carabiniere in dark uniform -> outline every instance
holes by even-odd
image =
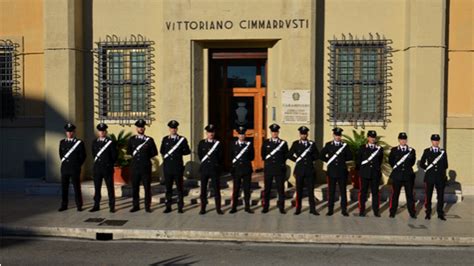
[[[288,154],[288,143],[278,137],[280,126],[276,124],[272,124],[269,128],[271,131],[272,137],[264,141],[261,147],[261,155],[264,160],[264,189],[262,195],[262,204],[263,206],[262,213],[267,213],[269,210],[269,203],[271,195],[272,182],[275,178],[278,194],[278,207],[281,214],[285,214],[286,212],[284,208],[285,202],[285,195],[284,184],[286,177],[286,162]]]
[[[219,178],[223,161],[222,144],[218,140],[214,139],[215,129],[215,125],[211,124],[205,127],[207,133],[207,138],[200,141],[198,147],[198,156],[201,162],[199,170],[200,170],[201,180],[201,190],[200,194],[201,208],[200,213],[201,215],[206,213],[207,199],[207,189],[209,180],[210,178],[213,188],[214,196],[216,208],[216,212],[222,216],[221,203],[220,182]]]
[[[321,151],[321,160],[328,163],[327,169],[328,197],[328,211],[327,216],[333,215],[336,187],[336,183],[338,184],[341,197],[341,214],[344,216],[348,216],[347,207],[347,196],[346,189],[348,176],[348,172],[346,162],[352,160],[352,154],[348,146],[345,146],[341,139],[343,129],[337,127],[332,130],[335,141],[327,142]],[[329,163],[329,162],[334,155],[334,159]],[[338,152],[341,152],[336,156],[337,151]]]
[[[407,135],[405,132],[401,132],[398,137],[400,145],[392,148],[389,157],[389,163],[392,167],[392,171],[389,178],[392,180],[392,194],[390,198],[390,219],[395,217],[398,206],[399,197],[402,185],[405,189],[407,203],[407,207],[411,218],[416,219],[416,213],[414,200],[413,187],[414,172],[412,168],[416,161],[416,150],[406,145]]]
[[[92,154],[94,158],[93,171],[94,186],[95,190],[94,199],[94,206],[89,212],[94,212],[100,209],[101,194],[102,180],[104,180],[107,188],[110,212],[115,213],[115,196],[113,174],[114,176],[114,166],[118,156],[116,143],[106,135],[108,126],[104,123],[99,123],[96,127],[99,133],[99,137],[94,140],[92,144]]]
[[[163,168],[165,180],[166,192],[166,208],[163,213],[168,213],[172,211],[171,207],[172,203],[173,185],[173,181],[176,185],[178,196],[178,213],[183,213],[184,201],[184,196],[183,179],[184,169],[183,156],[191,154],[191,152],[186,138],[177,134],[177,131],[179,124],[176,120],[171,120],[168,124],[170,135],[163,137],[160,148],[160,152],[163,157]]]
[[[137,134],[129,139],[127,149],[127,154],[132,155],[131,169],[132,175],[132,187],[133,207],[129,212],[135,212],[140,210],[139,201],[139,190],[140,182],[143,183],[145,194],[145,208],[146,212],[151,212],[151,182],[152,166],[151,159],[158,154],[157,148],[153,139],[153,138],[144,135],[146,122],[145,120],[139,119],[135,124],[137,128]]]
[[[234,213],[237,211],[238,199],[239,198],[241,185],[243,184],[245,211],[248,213],[254,213],[250,208],[251,186],[251,176],[253,171],[252,164],[255,155],[254,152],[254,148],[253,144],[249,141],[245,141],[245,137],[246,127],[239,127],[237,131],[239,135],[238,140],[230,143],[230,150],[231,154],[232,162],[231,172],[233,180],[232,207],[230,213]]]
[[[375,143],[377,135],[376,131],[372,130],[369,130],[367,135],[368,139],[368,143],[360,147],[358,153],[356,164],[356,169],[358,169],[360,177],[359,182],[359,216],[364,217],[368,191],[369,185],[371,189],[372,201],[372,209],[375,217],[380,217],[379,210],[380,202],[379,187],[382,176],[381,167],[384,156],[384,149]]]
[[[433,146],[424,150],[422,157],[420,161],[420,166],[425,172],[424,183],[425,181],[425,204],[426,214],[425,219],[430,220],[432,208],[431,205],[431,201],[434,188],[436,188],[437,196],[437,214],[439,219],[446,220],[443,208],[444,206],[444,191],[447,179],[446,173],[448,166],[448,160],[446,151],[438,147],[440,139],[439,134],[432,134],[431,139]]]
[[[308,196],[310,208],[310,213],[314,215],[320,215],[316,210],[314,191],[315,173],[314,166],[314,162],[319,159],[319,152],[314,142],[307,139],[309,128],[303,126],[298,129],[300,134],[300,140],[294,141],[290,149],[288,157],[292,161],[296,162],[293,173],[296,178],[296,208],[295,215],[299,215],[301,212],[303,193],[303,188],[306,186],[308,192]]]
[[[78,211],[82,211],[82,207],[83,203],[82,199],[81,186],[80,182],[81,168],[86,158],[85,146],[83,141],[75,137],[75,125],[69,123],[64,126],[67,137],[59,142],[59,155],[61,159],[61,175],[62,197],[61,207],[57,211],[65,211],[68,207],[69,184],[71,179],[74,190],[76,207]]]

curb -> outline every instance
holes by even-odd
[[[108,234],[110,239],[123,240],[166,240],[189,241],[214,241],[237,242],[272,243],[288,243],[341,244],[374,245],[409,246],[474,246],[474,237],[431,236],[365,235],[327,234],[285,233],[247,232],[206,231],[162,230],[124,229],[114,229],[54,227],[40,227],[18,226],[0,225],[0,231],[2,236],[38,236],[57,237],[76,238],[94,240],[98,239],[98,234]]]

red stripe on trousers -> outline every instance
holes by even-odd
[[[361,183],[362,178],[359,178],[359,185],[358,200],[358,206],[360,212],[361,210],[361,195],[362,185],[362,181]]]
[[[330,187],[329,182],[330,184],[329,180],[329,176],[326,177],[327,181],[327,200],[329,204],[330,194]]]
[[[392,183],[391,189],[390,204],[389,203],[390,207],[388,208],[392,209],[393,196],[394,192],[393,185]]]

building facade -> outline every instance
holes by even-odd
[[[204,126],[211,122],[218,126],[218,136],[226,143],[232,140],[237,125],[245,125],[250,129],[248,135],[259,149],[263,139],[269,136],[268,125],[275,123],[281,124],[281,137],[289,141],[298,138],[297,128],[302,125],[310,127],[310,136],[320,147],[333,136],[331,130],[334,125],[342,127],[349,136],[353,131],[375,129],[389,145],[396,145],[398,132],[407,131],[410,145],[417,149],[419,156],[424,148],[430,145],[429,135],[439,133],[450,156],[450,177],[466,187],[474,186],[473,132],[474,118],[472,0],[384,0],[380,1],[326,0],[221,0],[98,0],[94,1],[28,0],[0,0],[0,36],[2,73],[1,178],[43,178],[51,182],[59,181],[57,144],[63,136],[63,124],[69,120],[78,126],[78,135],[89,144],[94,137],[95,126],[100,120],[109,124],[109,132],[134,131],[133,122],[140,117],[146,119],[150,125],[146,133],[157,139],[168,133],[166,123],[173,118],[181,122],[179,133],[189,138],[192,149],[204,135]],[[195,176],[197,153],[188,156],[186,176]],[[88,158],[84,174],[89,179],[92,158]],[[255,168],[262,168],[262,159],[258,155],[254,163]],[[161,158],[156,158],[154,170],[158,176]]]

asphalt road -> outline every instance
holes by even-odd
[[[27,238],[1,237],[0,265],[4,266],[11,265],[348,265],[426,265],[430,264],[445,265],[473,265],[474,257],[474,247],[403,247],[381,246],[327,245],[227,243],[207,242],[167,242],[145,241],[93,241],[52,238]]]

